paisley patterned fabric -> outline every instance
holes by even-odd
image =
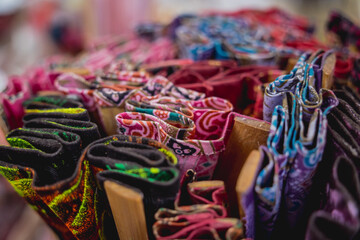
[[[234,107],[234,111],[257,118],[262,118],[263,96],[262,85],[268,82],[272,81],[272,79],[282,74],[282,72],[273,67],[251,65],[251,66],[235,66],[232,61],[222,61],[210,60],[208,61],[201,61],[186,65],[181,68],[173,74],[169,76],[169,80],[173,82],[177,86],[205,93],[207,97],[215,96],[226,99],[232,103]]]
[[[89,111],[93,111],[95,107],[95,102],[93,98],[93,90],[91,87],[91,82],[87,81],[82,77],[73,73],[68,73],[60,75],[57,79],[56,78],[55,85],[56,89],[67,94],[73,94],[79,96],[84,104],[84,105]]]
[[[227,118],[233,106],[224,99],[216,98],[207,98],[203,100],[195,101],[178,100],[169,98],[158,98],[147,101],[145,98],[143,104],[135,101],[128,101],[126,104],[126,109],[135,112],[127,112],[121,113],[116,116],[120,132],[127,135],[143,136],[154,139],[164,144],[172,149],[179,159],[180,170],[183,174],[187,169],[194,169],[197,173],[198,177],[204,179],[210,179],[216,166],[219,155],[225,148],[225,139],[229,122],[233,122],[233,118]]]
[[[185,90],[187,89],[177,87],[170,82],[166,78],[159,76],[157,76],[147,82],[143,87],[131,90],[125,91],[119,91],[115,89],[111,89],[105,87],[97,89],[94,94],[95,100],[100,107],[113,106],[120,107],[124,107],[125,101],[131,99],[140,101],[144,97],[157,96],[155,95],[164,96],[168,96],[176,98],[182,98],[192,100],[196,100],[204,98],[204,94],[199,93],[191,90]]]
[[[141,103],[134,101],[130,101],[126,102],[125,110],[129,112],[138,112],[153,115],[163,120],[167,120],[171,124],[175,124],[180,121],[182,124],[188,121],[193,122],[195,129],[193,138],[204,140],[215,139],[223,132],[222,126],[225,124],[228,114],[232,111],[233,108],[231,103],[224,99],[213,97],[206,98],[202,100],[192,101],[181,99],[176,99],[169,97],[159,97],[157,98],[143,98]],[[174,114],[178,114],[176,118]]]
[[[115,121],[113,120],[116,114],[123,111],[126,100],[133,100],[140,101],[144,98],[149,97],[154,97],[167,96],[175,98],[182,98],[192,100],[204,99],[204,94],[178,87],[177,87],[165,78],[160,76],[150,78],[140,73],[133,72],[131,73],[122,73],[114,80],[106,78],[104,81],[88,81],[78,75],[72,74],[63,74],[57,78],[55,85],[59,90],[68,94],[74,94],[79,96],[88,110],[92,113],[92,118],[96,120],[107,134],[114,134]],[[137,75],[142,79],[140,84]]]
[[[338,100],[332,91],[325,89],[319,89],[322,79],[315,76],[312,63],[307,63],[305,59],[316,59],[316,55],[310,56],[304,53],[290,74],[282,76],[269,85],[265,92],[264,119],[273,110],[271,122],[271,126],[266,148],[263,149],[262,169],[258,173],[255,188],[255,203],[256,209],[255,224],[255,237],[267,239],[277,236],[285,237],[297,228],[301,228],[299,224],[304,224],[303,215],[309,200],[313,178],[325,148],[327,128],[327,116],[330,110],[338,104]],[[280,225],[282,229],[286,226],[286,231],[280,230]]]

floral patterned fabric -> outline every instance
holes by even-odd
[[[202,100],[195,101],[167,98],[152,99],[148,101],[144,99],[144,103],[133,101],[127,101],[126,109],[135,112],[127,112],[121,113],[116,116],[120,132],[127,135],[133,135],[151,138],[161,142],[172,149],[179,159],[180,170],[182,174],[188,169],[194,169],[197,173],[198,177],[204,179],[210,179],[216,166],[219,155],[225,148],[225,139],[228,130],[233,121],[233,117],[227,117],[232,109],[232,105],[223,99],[213,97]]]
[[[338,100],[332,91],[320,88],[322,79],[315,75],[313,65],[317,52],[311,56],[304,53],[290,74],[282,76],[269,85],[265,92],[264,113],[266,119],[272,111],[271,126],[266,148],[263,149],[262,169],[258,172],[255,188],[255,218],[254,222],[255,230],[250,233],[250,237],[257,237],[268,239],[277,236],[282,237],[289,236],[292,230],[300,229],[304,222],[304,211],[308,203],[314,175],[321,160],[325,148],[327,127],[327,114],[338,104]],[[286,230],[280,230],[280,226],[286,226]]]

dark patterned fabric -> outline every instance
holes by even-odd
[[[154,214],[159,208],[166,207],[173,207],[175,198],[179,188],[179,181],[180,175],[179,173],[177,159],[171,150],[164,145],[154,140],[150,139],[132,136],[116,135],[101,139],[91,144],[86,153],[86,158],[92,166],[93,175],[96,176],[99,186],[102,191],[97,192],[98,205],[104,209],[105,213],[99,213],[111,218],[108,222],[112,220],[110,210],[108,206],[103,185],[105,181],[111,181],[135,190],[142,193],[146,219],[149,231],[151,233],[150,229],[154,221]]]
[[[358,175],[358,170],[352,161],[346,158],[340,157],[334,163],[332,167],[331,177],[328,182],[326,188],[326,200],[322,209],[313,213],[310,219],[307,230],[306,239],[312,240],[329,239],[358,239],[360,231],[360,214],[357,207],[360,203],[360,183]]]
[[[69,103],[66,99],[52,98],[47,99],[45,104],[51,103],[53,107],[37,109],[33,107],[39,105],[39,98],[35,98],[33,102],[29,101],[27,105],[33,108],[24,110],[29,114],[24,117],[26,127],[14,130],[8,134],[6,138],[10,146],[0,146],[0,172],[10,183],[14,188],[40,215],[62,239],[97,239],[102,236],[100,229],[100,223],[95,213],[94,193],[96,189],[96,183],[88,161],[81,157],[82,150],[91,142],[100,137],[96,125],[89,121],[89,117],[86,110],[82,108],[53,108],[60,103]],[[78,102],[69,106],[82,106]]]

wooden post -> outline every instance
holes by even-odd
[[[105,181],[104,184],[105,189],[110,205],[117,229],[118,233],[120,239],[128,240],[132,239],[137,240],[144,240],[148,239],[146,222],[144,209],[143,202],[143,195],[140,193],[131,189],[111,181]]]
[[[260,152],[257,150],[253,150],[248,157],[244,164],[237,180],[236,189],[237,196],[238,200],[238,204],[239,212],[240,219],[243,219],[245,217],[244,208],[242,205],[242,198],[243,194],[247,192],[251,186],[256,177],[256,173],[260,159]]]
[[[238,217],[239,210],[238,207],[238,203],[235,189],[238,178],[244,164],[252,150],[257,150],[262,145],[266,144],[267,139],[270,128],[270,124],[264,121],[238,116],[240,117],[235,117],[235,122],[227,144],[225,152],[220,156],[218,164],[214,174],[214,179],[224,180],[225,184],[225,188],[229,198],[230,210],[229,214],[233,217]],[[250,179],[253,176],[249,176]]]

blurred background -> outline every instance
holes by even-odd
[[[59,53],[77,54],[85,47],[95,39],[109,35],[129,35],[137,24],[150,21],[161,23],[168,23],[177,15],[181,13],[198,13],[211,10],[222,10],[227,11],[245,8],[265,9],[271,7],[277,7],[293,13],[307,17],[316,27],[315,34],[320,41],[325,41],[325,25],[331,10],[337,10],[341,12],[355,23],[360,23],[360,0],[354,0],[220,0],[94,0],[0,0],[0,91],[5,88],[8,76],[15,74],[21,74],[28,68],[42,60],[47,56]],[[26,207],[22,199],[13,192],[5,180],[0,178],[0,239],[57,239],[53,234],[31,208]]]

